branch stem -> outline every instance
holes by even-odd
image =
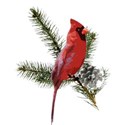
[[[77,81],[78,85],[82,88],[89,98],[91,101],[92,99],[92,102],[97,109],[98,109],[97,105],[96,104],[95,96],[89,92],[87,88],[80,82],[79,77],[77,77],[74,75],[69,75],[69,78],[73,79],[73,81]]]

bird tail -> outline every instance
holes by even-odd
[[[55,89],[53,95],[52,110],[51,113],[51,125],[52,125],[54,116],[54,110],[56,97],[57,93],[57,89]]]

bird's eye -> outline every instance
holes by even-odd
[[[76,32],[77,30],[79,33],[80,29],[81,28],[76,28]]]

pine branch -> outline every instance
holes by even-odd
[[[34,80],[33,81],[38,83],[40,85],[44,87],[52,87],[53,85],[51,79],[51,75],[52,67],[48,66],[45,64],[37,63],[39,62],[35,63],[26,61],[24,62],[23,62],[19,64],[18,63],[18,68],[17,70],[21,76],[30,80]],[[71,83],[73,81],[70,79],[68,80],[64,80],[61,86],[62,87],[67,85]]]
[[[93,32],[91,32],[91,30],[87,33],[86,37],[87,43],[87,49],[86,56],[85,63],[90,63],[90,59],[91,59],[93,55],[92,56],[93,53],[96,49],[96,42],[97,44],[96,39],[97,34]]]
[[[48,18],[44,12],[39,10],[40,9],[31,8],[30,11],[30,19],[32,22],[34,27],[35,25],[37,33],[38,35],[39,33],[41,40],[45,42],[45,46],[46,44],[49,48],[49,50],[54,57],[56,58],[60,51],[61,51],[62,45],[64,41],[63,39],[62,41],[62,37],[59,35],[57,27],[54,25],[52,23]]]
[[[78,84],[72,87],[78,92],[85,96],[85,98],[90,100],[92,105],[97,108],[98,108],[96,104],[95,96],[92,92],[91,94],[88,89],[80,82],[79,77],[77,77],[73,75],[74,76],[68,76],[74,80],[72,81],[76,81],[77,83]]]
[[[50,79],[51,72],[52,68],[44,64],[38,63],[39,62],[35,63],[31,62],[24,61],[26,62],[23,62],[19,64],[18,63],[18,68],[17,70],[21,76],[30,80],[32,80],[38,83],[43,86],[46,86],[51,87],[52,85],[52,83]]]

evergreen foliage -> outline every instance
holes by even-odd
[[[97,34],[95,32],[91,32],[91,29],[88,34],[87,32],[86,38],[87,42],[87,50],[85,62],[86,62],[90,63],[91,61],[92,55],[95,50],[96,46],[97,41],[96,43],[96,38]]]
[[[35,62],[30,62],[26,61],[24,62],[20,62],[22,63],[18,64],[18,67],[17,72],[18,70],[22,77],[23,76],[25,78],[29,79],[30,80],[34,80],[32,81],[36,82],[45,87],[45,86],[48,87],[46,86],[51,87],[52,85],[52,84],[50,80],[51,75],[52,67],[45,65],[47,64],[42,64],[38,62],[34,63]]]
[[[46,14],[38,9],[31,8],[30,11],[30,19],[32,22],[34,27],[35,25],[37,33],[38,35],[39,33],[41,40],[45,42],[45,45],[49,46],[49,50],[54,57],[57,57],[58,53],[61,51],[62,45],[64,41],[63,39],[62,41],[62,37],[59,35],[57,27],[54,25],[52,23],[46,15]]]

